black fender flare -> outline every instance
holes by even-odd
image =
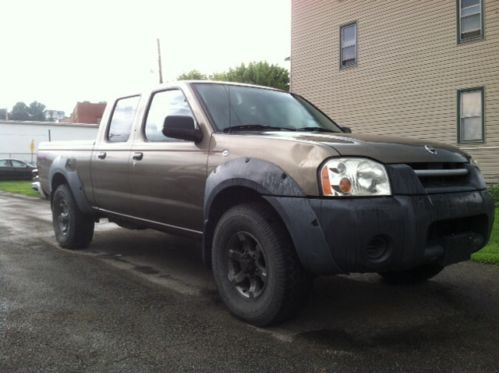
[[[317,224],[318,219],[308,200],[296,181],[278,166],[269,162],[253,158],[239,158],[220,165],[208,176],[205,189],[204,218],[203,260],[209,267],[211,260],[211,244],[213,232],[216,222],[210,221],[210,212],[216,197],[225,190],[232,187],[243,187],[251,189],[256,192],[271,205],[279,215],[290,235],[299,259],[304,267],[312,273],[335,273],[340,272],[333,259],[321,227]]]
[[[253,158],[239,158],[227,162],[216,167],[207,178],[205,189],[204,210],[205,219],[216,196],[225,189],[235,186],[242,186],[252,189],[262,195],[272,195],[298,197],[303,197],[304,193],[298,185],[289,175],[276,165],[269,162]]]
[[[84,191],[83,184],[78,174],[76,167],[76,160],[73,158],[66,158],[59,155],[52,163],[49,170],[49,194],[51,197],[53,192],[52,188],[54,177],[58,174],[62,175],[66,181],[80,210],[84,213],[89,214],[94,213]]]

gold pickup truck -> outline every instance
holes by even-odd
[[[83,249],[91,243],[95,222],[104,217],[126,228],[149,228],[196,237],[203,241],[203,258],[212,270],[221,297],[233,315],[256,325],[267,325],[291,317],[307,297],[314,276],[364,272],[378,273],[389,283],[422,282],[435,275],[448,265],[465,260],[487,243],[493,222],[493,204],[478,168],[469,155],[452,146],[396,138],[353,135],[349,129],[340,126],[304,98],[288,92],[258,86],[204,81],[167,84],[152,90],[121,97],[107,105],[96,141],[91,142],[44,143],[40,145],[37,159],[41,189],[51,200],[55,235],[60,246],[69,249]]]

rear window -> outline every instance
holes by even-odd
[[[118,99],[115,104],[109,125],[107,136],[107,140],[110,142],[127,142],[130,136],[131,131],[134,119],[136,114],[140,96],[134,96],[132,97]]]

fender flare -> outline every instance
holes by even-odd
[[[93,213],[93,211],[84,192],[83,184],[78,174],[76,167],[76,160],[73,158],[69,158],[58,156],[54,160],[50,167],[48,175],[49,177],[49,194],[51,197],[53,192],[52,187],[54,177],[58,174],[60,174],[65,178],[79,208],[84,213],[89,214]]]
[[[284,171],[276,165],[266,161],[252,158],[239,158],[227,162],[216,167],[207,178],[205,187],[204,214],[206,220],[212,204],[216,196],[225,189],[235,186],[242,186],[252,189],[262,195],[269,195],[303,197],[304,193],[295,181]]]

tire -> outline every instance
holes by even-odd
[[[281,222],[272,210],[265,203],[254,203],[252,204],[242,204],[229,209],[220,219],[215,229],[213,242],[212,257],[213,274],[220,296],[233,315],[256,326],[265,326],[278,323],[292,317],[306,301],[312,287],[312,277],[303,268],[297,257],[288,234]]]
[[[57,187],[53,195],[52,202],[52,217],[54,230],[56,239],[60,246],[67,249],[75,250],[87,248],[93,237],[95,223],[93,216],[82,213],[78,207],[70,189],[66,183]]]
[[[440,273],[444,268],[443,266],[433,263],[428,263],[420,266],[409,270],[401,271],[394,271],[379,273],[387,283],[394,285],[413,284],[417,284],[422,283],[430,279]]]

